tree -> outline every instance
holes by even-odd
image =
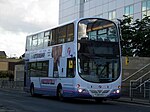
[[[133,22],[131,17],[126,16],[125,15],[123,20],[121,20],[121,29],[123,41],[122,48],[122,52],[123,56],[135,56],[146,57],[150,57],[150,45],[149,47],[150,43],[150,16],[148,16],[144,18],[141,20],[138,19]]]

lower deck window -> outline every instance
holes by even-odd
[[[29,70],[29,75],[32,77],[48,77],[48,68],[49,62],[47,61],[40,61],[38,62],[33,62],[29,63],[28,72]]]

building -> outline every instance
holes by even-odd
[[[0,59],[0,71],[14,71],[15,68],[14,67],[17,62],[21,60],[13,59],[9,59],[5,58],[7,59]]]
[[[10,59],[4,58],[6,59],[3,58],[1,59],[0,60],[0,79],[5,73],[5,75],[12,74],[14,77],[15,66],[18,62],[19,61],[21,60],[15,59]],[[6,77],[7,77],[7,76],[6,75]]]
[[[85,17],[100,17],[112,20],[119,18],[120,19],[125,15],[132,16],[134,20],[143,18],[145,14],[150,16],[150,0],[60,0],[59,3],[59,24],[75,19]]]
[[[6,51],[0,51],[0,58],[6,58],[7,56],[5,52]]]

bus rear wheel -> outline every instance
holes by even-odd
[[[63,91],[62,88],[59,87],[57,91],[57,98],[61,101],[65,100],[64,99],[63,95]]]

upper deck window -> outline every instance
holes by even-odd
[[[59,32],[58,43],[64,43],[66,38],[66,26],[61,27],[59,28]]]
[[[51,45],[51,39],[52,35],[51,37],[51,31],[49,30],[50,31],[45,31],[44,34],[44,47],[48,47],[46,46]]]
[[[43,33],[39,33],[38,36],[38,42],[37,47],[39,48],[43,48],[43,43],[44,43],[43,39],[44,37],[44,33],[42,32]]]
[[[107,20],[99,19],[83,19],[85,20],[81,20],[78,24],[78,40],[85,39],[97,41],[103,41],[118,42],[118,38],[117,29],[116,25],[112,22]]]
[[[32,42],[32,36],[28,36],[26,40],[26,51],[27,51],[31,50]]]
[[[36,49],[38,44],[38,39],[37,35],[34,35],[32,38],[32,49]]]
[[[57,39],[56,30],[58,29],[53,29],[52,32],[52,38],[51,45],[53,45],[57,44]]]
[[[68,26],[67,24],[67,35],[66,42],[68,42],[73,41],[74,37],[74,25],[73,24],[69,24]]]
[[[74,24],[72,23],[70,24],[69,24],[59,27],[49,30],[35,34],[27,37],[26,50],[27,51],[31,50],[35,50],[47,47],[53,45],[61,44],[63,43],[70,42],[74,40]]]

